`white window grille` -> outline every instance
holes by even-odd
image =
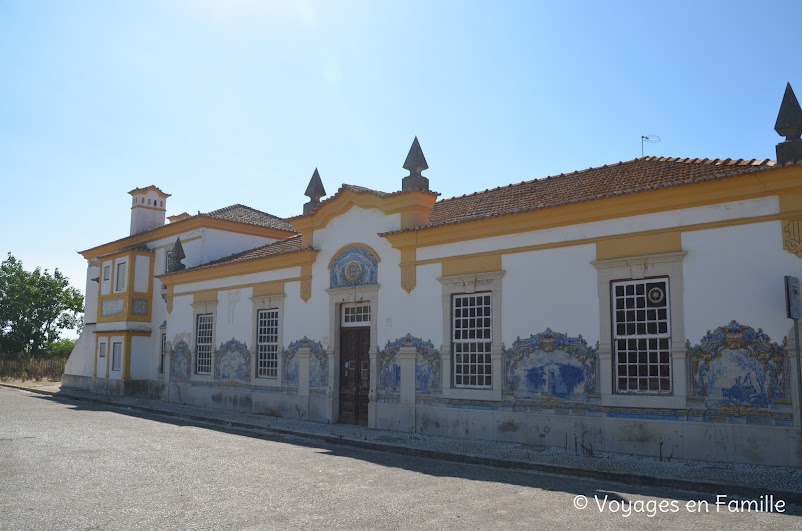
[[[164,373],[165,364],[165,360],[167,347],[167,335],[163,333],[161,336],[160,362],[159,367],[159,373],[162,374]]]
[[[116,371],[121,370],[122,354],[122,342],[114,342],[112,345],[112,363],[111,370]]]
[[[209,313],[205,314],[198,314],[196,323],[196,374],[211,374],[212,363],[213,331],[213,314]]]
[[[454,362],[454,386],[465,388],[492,388],[492,377],[491,370],[492,366],[491,353],[492,335],[491,292],[466,295],[454,295],[452,306],[452,338]]]
[[[99,349],[98,356],[100,358],[105,358],[106,356],[106,350],[107,346],[106,343],[99,343],[98,348]]]
[[[122,262],[117,264],[117,269],[115,281],[115,291],[123,291],[126,289],[127,275],[127,262]]]
[[[277,378],[278,358],[278,309],[265,309],[257,311],[257,377],[264,378]]]
[[[344,304],[342,308],[342,326],[349,327],[368,326],[371,321],[371,305],[368,303],[353,303],[351,304]]]
[[[613,312],[613,342],[617,391],[623,393],[669,393],[671,389],[670,312],[668,278],[638,280],[616,281],[611,284]]]

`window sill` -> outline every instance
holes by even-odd
[[[253,377],[251,383],[252,385],[258,387],[265,387],[274,388],[281,387],[281,383],[279,378],[271,378]]]
[[[629,407],[636,408],[661,408],[684,409],[687,405],[685,396],[646,394],[612,394],[612,395],[602,395],[602,405],[607,406]]]

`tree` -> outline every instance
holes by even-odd
[[[7,259],[0,264],[0,353],[24,353],[39,352],[47,348],[58,339],[61,330],[77,328],[83,309],[83,297],[77,289],[69,286],[69,281],[57,268],[52,275],[38,267],[32,272],[24,271],[22,263],[9,253]]]

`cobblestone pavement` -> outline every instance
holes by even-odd
[[[178,417],[240,429],[254,428],[276,433],[296,435],[332,443],[459,462],[542,471],[637,484],[660,486],[756,498],[771,493],[793,503],[802,503],[802,469],[794,468],[708,462],[675,459],[669,460],[596,451],[592,456],[583,455],[572,448],[539,447],[512,443],[452,438],[421,434],[369,429],[363,427],[288,419],[169,403],[140,397],[114,397],[70,389],[60,390],[60,383],[43,383],[28,382],[12,384],[31,391],[71,400],[81,400],[151,414]]]

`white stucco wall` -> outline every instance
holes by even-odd
[[[787,335],[792,323],[785,315],[784,275],[802,276],[802,260],[783,250],[780,221],[761,223],[689,232],[682,234],[682,245],[687,254],[683,266],[685,332],[692,344],[697,344],[708,330],[727,324],[732,320],[763,330],[773,341],[780,342]]]
[[[113,265],[112,260],[103,261],[100,270],[100,285],[101,295],[106,295],[111,293],[111,283],[112,273],[111,269]],[[104,278],[104,272],[108,266],[108,279]]]
[[[204,263],[267,244],[278,240],[264,237],[222,231],[217,229],[202,228],[200,231],[203,236],[200,247],[200,262]]]
[[[510,346],[517,336],[524,337],[544,331],[548,327],[555,331],[574,337],[581,334],[592,347],[599,338],[599,305],[596,269],[590,264],[595,258],[595,244],[572,247],[567,247],[506,255],[502,256],[502,266],[505,273],[502,283],[502,334],[505,345]]]
[[[148,292],[148,285],[150,278],[150,263],[151,257],[138,255],[135,257],[134,288],[135,292],[144,293]]]

